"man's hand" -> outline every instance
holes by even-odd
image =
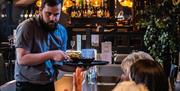
[[[59,61],[64,60],[69,58],[68,55],[63,52],[64,51],[58,50],[52,50],[54,51],[49,51],[50,53],[50,59],[55,61]]]

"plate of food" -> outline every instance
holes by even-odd
[[[68,50],[67,49],[66,54],[71,58],[67,60],[75,63],[81,62],[84,63],[92,63],[90,62],[94,61],[94,55],[93,57],[89,57],[87,58],[82,55],[81,51],[72,50]]]
[[[89,66],[100,65],[104,65],[109,63],[110,62],[99,60],[95,60],[94,52],[93,54],[91,49],[83,49],[82,51],[72,50],[67,50],[66,53],[69,57],[70,59],[63,61],[64,66],[65,65],[76,66]]]

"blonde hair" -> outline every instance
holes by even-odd
[[[124,74],[128,75],[129,74],[131,65],[137,61],[143,59],[148,59],[153,61],[154,60],[148,53],[141,51],[137,51],[139,52],[134,52],[130,54],[125,58],[123,60],[121,64],[122,69],[124,73]]]
[[[111,91],[149,91],[145,85],[141,84],[136,84],[135,82],[131,81],[124,81],[120,83]]]

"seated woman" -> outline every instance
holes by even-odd
[[[122,81],[129,80],[129,72],[131,71],[129,71],[132,64],[141,59],[145,59],[154,60],[148,53],[141,51],[137,51],[139,52],[134,52],[130,54],[125,58],[124,59],[121,64],[122,69],[123,71],[123,73],[120,79],[118,79]]]
[[[161,65],[156,61],[152,61],[148,59],[143,59],[138,61],[133,64],[132,65],[130,69],[130,79],[136,83],[137,84],[144,84],[148,87],[149,91],[168,91],[169,89],[168,82],[168,78],[167,78]]]

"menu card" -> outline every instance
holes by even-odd
[[[110,42],[102,42],[101,45],[101,53],[102,51],[101,55],[101,59],[105,61],[109,61],[110,64],[112,61],[112,43]]]
[[[98,47],[99,45],[99,35],[97,35],[93,34],[92,36],[91,34],[91,42],[92,46]]]

